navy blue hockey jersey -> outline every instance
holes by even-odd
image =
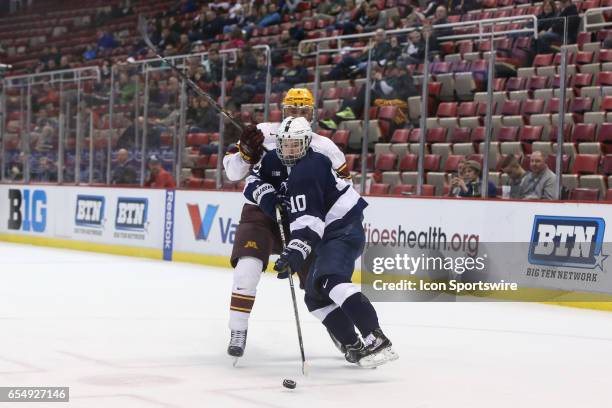
[[[244,194],[248,201],[258,205],[265,194],[273,194],[286,188],[286,195],[290,204],[290,211],[288,215],[292,241],[288,246],[300,250],[305,259],[327,231],[331,232],[344,226],[357,218],[361,218],[364,209],[368,204],[355,190],[350,182],[338,177],[329,158],[322,154],[309,149],[306,155],[296,165],[289,169],[282,164],[275,150],[266,153],[260,164],[255,166],[247,178]]]

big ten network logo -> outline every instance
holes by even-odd
[[[105,199],[103,196],[77,195],[75,215],[75,223],[77,227],[83,227],[86,229],[78,228],[74,231],[78,233],[86,232],[88,228],[92,228],[97,233],[101,234],[101,230],[105,221],[104,217],[105,213]]]
[[[118,231],[114,233],[115,237],[125,238],[144,239],[147,225],[148,199],[144,198],[127,198],[122,197],[118,198],[115,221],[115,227]]]
[[[208,241],[213,228],[215,217],[218,221],[218,227],[222,243],[226,243],[233,244],[237,227],[237,224],[233,222],[232,218],[216,217],[218,211],[220,206],[208,204],[205,209],[203,215],[201,214],[199,204],[187,204],[187,208],[189,213],[196,241]]]
[[[16,189],[9,189],[8,193],[9,205],[9,210],[8,229],[13,230],[21,230],[27,232],[31,231],[41,233],[45,231],[47,219],[47,199],[46,192],[42,190]]]
[[[605,221],[601,218],[542,216],[535,216],[528,258],[531,264],[593,269],[600,268],[603,272],[603,263],[608,256],[602,253],[603,242],[605,227]]]

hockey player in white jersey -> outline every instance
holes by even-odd
[[[247,203],[243,207],[232,250],[231,263],[234,268],[234,276],[231,297],[229,326],[231,333],[228,354],[234,357],[241,357],[245,350],[249,317],[254,304],[257,286],[262,272],[266,269],[271,253],[281,254],[282,246],[273,208],[268,215],[256,205]],[[224,157],[223,164],[227,177],[234,182],[246,177],[252,167],[260,161],[265,152],[264,145],[268,151],[276,147],[276,133],[280,123],[261,123],[256,126],[247,126],[241,136],[235,150]],[[313,96],[308,89],[294,88],[288,91],[282,103],[283,116],[298,116],[311,121],[315,109]],[[350,180],[350,174],[346,166],[344,155],[330,139],[314,134],[311,147],[329,158],[333,167],[340,178]],[[305,282],[307,268],[300,272],[301,282]],[[343,346],[334,339],[336,346],[344,352]]]

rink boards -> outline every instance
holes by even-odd
[[[234,237],[244,200],[241,193],[225,192],[66,186],[0,185],[0,240],[160,259],[191,262],[219,266],[228,266]],[[596,231],[593,240],[603,244],[612,242],[612,233],[606,224],[612,214],[612,204],[580,203],[527,202],[503,200],[457,200],[392,197],[369,197],[364,222],[367,241],[374,244],[393,244],[410,237],[421,237],[428,240],[443,234],[447,239],[482,245],[490,243],[528,243],[534,240],[538,232],[567,233],[567,229],[579,231]],[[611,269],[612,261],[598,259],[599,264],[585,265],[608,279],[605,269]],[[583,289],[584,283],[565,282],[557,288],[562,290]],[[524,263],[531,261],[530,254],[511,256],[508,262],[520,261]]]

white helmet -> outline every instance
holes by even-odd
[[[283,120],[279,126],[276,138],[277,155],[284,165],[290,167],[295,165],[297,161],[304,157],[309,147],[312,137],[312,130],[309,121],[302,117],[288,117]]]

